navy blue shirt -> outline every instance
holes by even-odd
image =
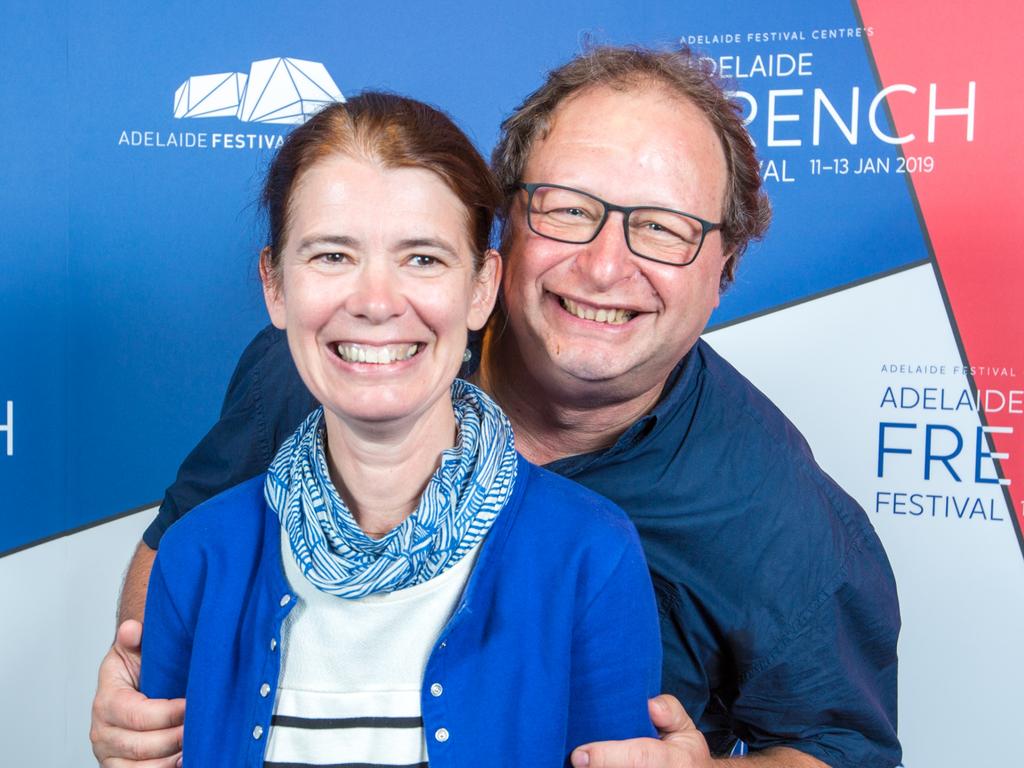
[[[657,592],[664,652],[663,690],[678,696],[716,753],[726,753],[738,737],[755,750],[779,745],[797,748],[836,768],[895,767],[902,757],[896,734],[897,640],[900,622],[894,579],[886,555],[862,508],[816,465],[806,441],[774,405],[705,343],[700,341],[671,374],[656,408],[632,425],[609,449],[554,461],[546,467],[607,496],[628,512],[638,529]],[[144,541],[155,548],[163,531],[181,514],[212,495],[266,470],[280,441],[294,430],[314,405],[292,362],[283,333],[268,327],[245,350],[228,389],[220,421],[186,459]]]

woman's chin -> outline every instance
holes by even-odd
[[[325,413],[351,428],[361,429],[384,430],[410,428],[433,411],[441,397],[424,397],[412,391],[412,387],[396,385],[364,388],[348,397],[327,399],[323,402]],[[447,397],[448,387],[440,390],[445,403],[450,410],[450,401]]]

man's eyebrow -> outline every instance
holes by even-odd
[[[335,235],[311,235],[301,240],[298,247],[298,251],[303,251],[314,246],[331,245],[348,248],[355,248],[359,246],[359,241],[355,238],[349,236]]]
[[[399,241],[398,248],[402,250],[426,247],[431,247],[439,249],[454,257],[458,257],[458,252],[454,247],[444,240],[437,238],[410,238]]]

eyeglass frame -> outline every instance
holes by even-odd
[[[714,231],[723,231],[723,223],[709,221],[690,213],[664,207],[648,205],[624,206],[610,203],[590,193],[568,186],[549,183],[534,183],[516,182],[514,188],[527,191],[526,216],[529,229],[539,236],[553,241],[571,244],[587,244],[593,242],[601,232],[608,219],[610,211],[623,213],[623,233],[627,247],[633,255],[657,263],[678,267],[690,266],[697,259],[707,235]],[[662,260],[638,252],[632,245],[629,234],[628,222],[631,214],[637,210],[655,210],[684,216],[699,222],[702,228],[701,237],[693,256],[688,261],[680,263]],[[568,240],[539,232],[532,224],[531,206],[535,190],[545,187],[559,189],[580,194],[601,204],[604,210],[603,215],[590,238],[582,241]]]

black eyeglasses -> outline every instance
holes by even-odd
[[[597,237],[612,211],[623,213],[623,226],[626,244],[632,253],[644,259],[675,266],[687,266],[696,259],[708,233],[722,228],[721,223],[710,222],[688,213],[653,206],[623,206],[612,204],[583,191],[559,185],[543,183],[517,183],[517,188],[527,191],[527,222],[531,231],[543,237],[561,242],[577,244],[589,243]]]

